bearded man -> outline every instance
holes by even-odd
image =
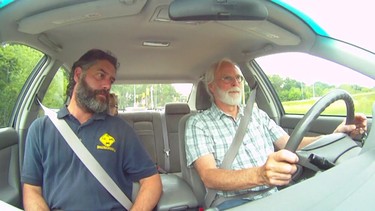
[[[185,145],[188,167],[194,167],[197,171],[206,188],[218,190],[216,198],[212,205],[221,210],[240,205],[269,195],[277,191],[276,186],[285,185],[291,181],[292,175],[297,169],[296,165],[298,161],[297,155],[284,148],[290,136],[263,111],[255,106],[241,146],[229,170],[219,168],[233,140],[241,118],[244,114],[241,102],[244,90],[244,78],[238,66],[229,59],[223,59],[213,65],[209,71],[205,73],[204,81],[207,90],[211,97],[212,106],[208,109],[189,118],[186,125]],[[345,132],[349,133],[359,127],[366,130],[367,119],[363,114],[355,114],[355,125],[339,125],[334,132]],[[299,147],[303,147],[317,139],[317,137],[305,137]],[[274,146],[281,150],[275,152]]]
[[[115,79],[118,66],[117,59],[107,52],[92,48],[73,64],[66,95],[70,98],[69,104],[58,112],[57,117],[66,121],[72,130],[130,200],[132,196],[133,182],[140,182],[139,192],[132,206],[131,210],[152,210],[159,200],[162,190],[161,180],[156,167],[141,144],[134,130],[122,119],[107,114],[109,93],[111,86]],[[101,184],[91,173],[69,146],[49,118],[45,116],[34,121],[30,128],[26,139],[25,156],[21,180],[23,184],[23,200],[25,210],[126,210]]]

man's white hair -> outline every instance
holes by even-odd
[[[214,97],[209,89],[208,85],[214,82],[215,76],[215,72],[220,69],[221,65],[224,63],[228,63],[232,64],[238,68],[239,71],[240,69],[237,64],[230,59],[228,58],[224,58],[220,60],[212,65],[211,66],[209,70],[205,73],[203,80],[206,90],[210,97],[210,99],[213,103],[214,99]]]

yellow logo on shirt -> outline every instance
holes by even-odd
[[[116,150],[112,147],[111,147],[112,145],[115,141],[114,137],[113,137],[107,133],[104,134],[99,138],[100,142],[104,145],[97,145],[97,149],[108,150],[112,150],[110,151],[116,152]]]

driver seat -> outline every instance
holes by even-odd
[[[188,168],[187,165],[185,146],[185,131],[186,123],[190,116],[197,114],[195,113],[191,113],[182,117],[179,123],[179,140],[180,158],[182,178],[188,183],[197,199],[199,207],[204,207],[204,201],[206,193],[206,189],[195,168]],[[203,81],[201,80],[197,83],[196,94],[196,108],[198,113],[203,111],[211,107],[211,103],[209,94],[208,94]]]

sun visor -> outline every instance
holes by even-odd
[[[170,5],[169,11],[169,15],[172,20],[179,21],[192,21],[227,20],[265,20],[268,16],[268,11],[263,1],[257,0],[227,0],[223,1],[213,0],[174,0]]]
[[[278,45],[296,45],[300,44],[301,40],[299,36],[296,35],[291,32],[284,29],[271,22],[267,21],[230,21],[232,22],[224,21],[220,21],[219,23],[230,27],[250,33],[256,35],[272,42]]]
[[[66,25],[84,22],[87,21],[111,18],[117,17],[134,15],[139,13],[146,4],[147,0],[102,0],[98,1],[92,1],[79,4],[76,4],[51,10],[28,17],[22,19],[19,23],[18,30],[25,33],[32,34],[38,34],[45,31]]]

